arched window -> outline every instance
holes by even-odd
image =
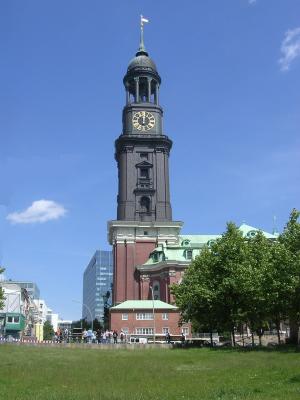
[[[148,197],[144,196],[143,196],[140,201],[140,208],[141,212],[145,212],[149,213],[150,211],[150,199]]]

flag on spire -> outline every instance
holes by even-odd
[[[149,20],[144,17],[143,16],[142,14],[141,17],[141,27],[143,27],[144,23],[149,23]]]

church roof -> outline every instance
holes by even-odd
[[[218,234],[210,235],[182,235],[178,236],[178,243],[170,245],[166,244],[162,244],[153,250],[148,260],[141,267],[147,267],[161,263],[167,263],[172,261],[177,263],[188,264],[199,254],[204,247],[210,247],[213,243],[215,241],[223,235]],[[243,223],[239,228],[245,238],[252,238],[260,230],[266,238],[275,240],[278,236]],[[191,250],[192,254],[188,251]]]
[[[127,71],[130,72],[131,70],[142,69],[144,70],[145,68],[148,69],[148,68],[152,70],[153,72],[157,72],[157,69],[155,64],[153,60],[148,56],[144,54],[140,54],[142,55],[136,55],[130,62]]]
[[[128,300],[123,302],[116,306],[110,308],[110,310],[138,310],[153,309],[153,301],[151,300]],[[159,309],[164,309],[175,310],[178,308],[177,307],[159,300],[154,300],[154,309],[158,310]]]

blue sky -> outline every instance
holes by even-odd
[[[173,219],[184,221],[183,233],[219,233],[224,231],[226,221],[244,222],[271,232],[276,214],[278,229],[282,229],[293,207],[300,208],[300,135],[300,4],[298,0],[270,0],[142,1],[50,1],[2,1],[0,7],[1,50],[0,71],[0,130],[1,136],[0,159],[0,263],[6,267],[6,276],[12,279],[36,281],[48,305],[66,319],[79,319],[82,308],[71,299],[82,299],[82,274],[95,249],[108,249],[106,221],[116,218],[117,171],[114,155],[114,141],[121,132],[121,113],[125,98],[122,80],[129,62],[137,50],[139,37],[139,17],[141,13],[151,20],[145,28],[145,44],[162,77],[161,100],[165,113],[164,124],[166,132],[174,142],[170,160]]]

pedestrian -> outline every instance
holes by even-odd
[[[106,335],[106,332],[104,331],[102,335],[102,343],[104,343],[105,345],[107,337]]]
[[[122,344],[124,339],[124,334],[123,330],[121,330],[120,335],[120,339]]]
[[[118,334],[116,330],[114,330],[113,333],[113,343],[116,344],[117,344],[117,340]]]
[[[182,347],[184,347],[185,341],[185,336],[183,332],[182,331],[181,337],[181,341]]]
[[[170,344],[171,338],[170,334],[168,331],[166,334],[166,341],[169,345]]]
[[[99,328],[96,333],[96,335],[97,343],[100,344],[101,342],[101,331]]]
[[[87,335],[88,337],[87,331],[85,328],[82,334],[82,338],[84,343],[88,342],[87,341]]]

